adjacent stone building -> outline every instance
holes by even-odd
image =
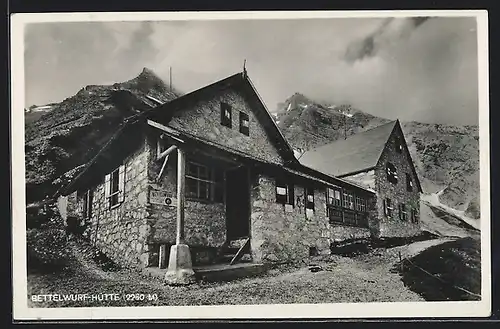
[[[63,191],[59,204],[65,206],[70,204],[70,197],[76,196],[83,235],[117,263],[136,268],[156,266],[166,267],[169,247],[181,241],[189,246],[192,262],[197,265],[228,261],[227,254],[232,262],[241,258],[262,263],[295,261],[317,254],[328,254],[334,242],[381,236],[379,232],[390,232],[394,235],[405,234],[394,218],[390,220],[382,215],[381,204],[390,196],[395,203],[418,195],[420,186],[410,164],[394,156],[393,146],[387,146],[379,165],[372,168],[374,185],[364,184],[365,177],[356,182],[337,177],[329,169],[305,165],[297,159],[263,103],[245,71],[212,84],[128,119],[99,153]],[[410,173],[415,184],[413,191],[407,193],[400,185],[388,186],[382,179],[383,162],[390,158],[395,166]]]
[[[392,237],[411,236],[417,234],[420,230],[420,195],[422,189],[399,122],[396,120],[338,141],[307,151],[300,156],[299,160],[302,164],[330,174],[337,177],[343,178],[374,190],[377,195],[376,207],[378,220],[374,223],[373,230],[375,237]]]

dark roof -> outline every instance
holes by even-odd
[[[375,167],[384,149],[385,145],[391,134],[397,121],[392,121],[388,123],[365,131],[351,136],[346,139],[339,140],[305,152],[303,155],[299,157],[299,162],[304,165],[325,173],[336,176],[343,176],[352,173],[361,172],[365,170],[369,170]]]

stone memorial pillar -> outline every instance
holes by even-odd
[[[184,285],[192,283],[195,281],[195,275],[192,266],[191,256],[189,246],[185,244],[184,219],[185,189],[185,158],[184,151],[177,147],[177,217],[176,244],[171,247],[168,268],[165,277],[166,283],[170,285]]]

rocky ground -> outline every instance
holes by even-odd
[[[477,238],[430,237],[426,240],[401,244],[399,240],[391,245],[362,248],[346,256],[334,255],[312,258],[300,264],[276,266],[263,276],[216,283],[201,282],[185,287],[173,287],[164,285],[161,281],[150,278],[141,273],[110,266],[108,262],[96,261],[93,249],[78,239],[72,239],[68,247],[77,255],[75,263],[66,270],[53,273],[30,272],[28,276],[28,300],[32,294],[54,293],[65,294],[72,293],[91,294],[116,293],[123,297],[118,301],[100,301],[30,302],[31,307],[135,306],[182,305],[209,305],[321,303],[374,302],[395,302],[437,300],[473,300],[477,297],[457,290],[453,285],[480,294],[480,252]],[[444,279],[444,283],[412,266],[405,259]],[[144,294],[144,300],[125,300],[126,294]],[[443,255],[449,259],[443,262]]]

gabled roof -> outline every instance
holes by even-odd
[[[331,175],[338,176],[344,176],[371,169],[375,167],[394,128],[398,120],[396,120],[351,136],[346,139],[339,140],[305,152],[298,160],[301,164]]]
[[[82,171],[71,181],[56,192],[55,196],[68,193],[73,190],[78,181],[82,180],[91,167],[95,167],[96,163],[104,161],[108,161],[105,156],[107,150],[119,144],[122,148],[126,148],[128,144],[123,145],[120,141],[122,136],[136,130],[134,126],[144,122],[148,119],[166,122],[172,117],[175,111],[185,109],[187,104],[193,103],[197,101],[202,97],[215,91],[230,88],[237,88],[242,91],[247,100],[256,111],[255,115],[264,127],[266,132],[277,147],[279,153],[287,163],[298,164],[298,162],[294,155],[292,148],[279,129],[247,74],[246,70],[235,74],[172,100],[159,106],[145,110],[130,118],[126,118],[109,141],[102,147],[94,158],[86,164]]]
[[[281,168],[302,176],[326,181],[330,184],[353,187],[372,193],[370,189],[339,178],[323,170],[319,170],[314,167],[301,164],[294,155],[293,149],[282,134],[249,78],[246,71],[243,71],[179,97],[157,107],[146,110],[124,120],[110,140],[100,149],[98,153],[83,169],[76,177],[58,191],[54,196],[65,195],[75,190],[80,181],[84,181],[87,174],[91,168],[105,168],[98,163],[104,163],[104,166],[111,166],[111,162],[121,161],[116,157],[106,155],[109,150],[119,146],[125,155],[127,149],[133,150],[133,143],[123,141],[124,137],[131,136],[141,130],[140,124],[144,124],[149,120],[168,122],[176,111],[185,109],[188,105],[196,102],[205,95],[209,95],[215,91],[230,88],[237,88],[241,90],[252,107],[257,118],[263,125],[268,135],[277,147],[278,151],[285,161],[285,166]],[[226,149],[221,145],[213,143],[215,147]],[[242,154],[242,156],[251,158],[255,160],[254,156]],[[200,141],[209,146],[208,141]],[[233,152],[235,150],[225,150]]]
[[[240,72],[177,98],[150,111],[146,114],[148,119],[163,122],[168,122],[176,111],[186,109],[188,104],[195,103],[201,98],[214,92],[230,88],[241,90],[254,111],[254,113],[264,128],[269,137],[276,147],[279,153],[287,163],[297,162],[292,148],[278,127],[254,86],[246,71]]]

